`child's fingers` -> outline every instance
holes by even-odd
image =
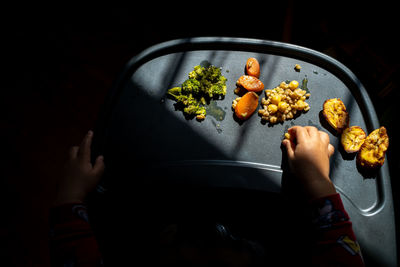
[[[330,142],[329,136],[326,132],[320,131],[319,132],[319,136],[322,142],[326,144],[329,144]]]
[[[294,140],[296,140],[297,144],[301,143],[307,140],[309,136],[308,132],[307,131],[304,127],[298,126],[294,126],[290,128],[289,127],[288,132],[289,134],[294,137]]]
[[[313,138],[318,136],[318,132],[319,132],[317,128],[312,126],[305,126],[304,128],[306,129],[309,136],[309,137]]]
[[[335,149],[333,146],[334,145],[329,144],[328,147],[328,155],[329,159],[334,153]]]
[[[328,157],[331,157],[334,153],[335,149],[334,148],[330,143],[329,135],[325,132],[321,131],[319,131],[319,136],[323,144],[327,144],[328,146]]]
[[[290,140],[286,139],[282,141],[282,143],[285,147],[289,158],[291,159],[295,157],[294,156],[295,144]]]
[[[75,159],[77,156],[79,151],[79,147],[78,146],[75,146],[71,147],[69,151],[69,155],[70,159]]]
[[[104,161],[104,157],[101,155],[97,157],[95,163],[93,167],[93,171],[96,176],[100,177],[103,173],[105,168]]]
[[[93,133],[92,131],[89,131],[85,137],[84,138],[80,146],[79,151],[79,156],[83,162],[90,162],[91,149],[91,145]]]

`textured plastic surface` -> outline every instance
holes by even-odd
[[[330,176],[342,198],[355,226],[355,231],[364,253],[385,266],[395,266],[397,262],[391,189],[387,161],[374,178],[364,178],[357,169],[355,157],[349,157],[340,147],[340,141],[327,126],[320,114],[324,100],[329,98],[340,97],[350,113],[350,125],[359,125],[368,133],[380,126],[372,104],[363,86],[353,73],[340,63],[324,54],[302,47],[276,42],[248,39],[224,38],[195,38],[167,42],[151,47],[132,59],[128,64],[108,97],[98,131],[102,137],[97,138],[94,150],[106,154],[108,167],[121,160],[139,163],[165,174],[157,178],[194,186],[229,187],[246,188],[280,193],[282,174],[282,158],[281,141],[286,130],[293,125],[311,125],[328,132],[336,151],[332,158]],[[246,61],[249,57],[257,57],[261,67],[261,78],[266,88],[275,88],[281,81],[296,80],[301,84],[305,78],[311,95],[307,101],[312,109],[295,119],[272,125],[261,123],[261,118],[256,114],[241,124],[234,119],[231,104],[235,96],[234,92],[236,80],[243,74]],[[208,63],[220,67],[227,80],[227,94],[223,100],[213,101],[207,112],[205,121],[187,120],[181,112],[175,110],[173,100],[165,97],[166,90],[183,82],[194,66]],[[105,179],[102,187],[112,186],[112,181]],[[294,70],[295,63],[302,66],[300,73]]]

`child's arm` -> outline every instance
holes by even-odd
[[[71,148],[69,161],[66,166],[64,176],[59,185],[59,191],[54,206],[50,211],[49,217],[51,230],[50,233],[50,250],[52,262],[52,266],[81,265],[88,266],[102,266],[102,261],[97,242],[88,221],[86,206],[83,203],[88,193],[94,189],[98,182],[104,170],[103,156],[99,156],[96,160],[94,167],[90,162],[90,147],[93,134],[90,130],[83,140],[80,146],[76,146]]]
[[[339,194],[333,194],[311,201],[310,205],[312,212],[312,222],[315,233],[315,247],[313,251],[313,262],[315,266],[331,266],[332,263],[335,266],[364,266],[363,260],[361,254],[360,247],[357,242],[352,228],[352,224],[348,215],[344,208]]]
[[[82,203],[67,203],[53,207],[50,211],[49,219],[50,221],[50,253],[52,266],[81,266],[80,263],[84,266],[102,266],[102,259],[95,236],[89,224],[86,208]]]
[[[329,142],[329,136],[325,132],[319,131],[314,127],[304,127],[296,126],[288,129],[291,139],[282,142],[286,149],[291,170],[299,180],[303,187],[304,195],[308,198],[313,215],[311,220],[315,230],[315,249],[313,255],[313,261],[316,266],[364,266],[360,251],[360,248],[356,240],[349,217],[343,206],[341,199],[329,177],[329,158],[334,154],[334,148]]]

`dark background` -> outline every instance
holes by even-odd
[[[308,47],[332,56],[350,68],[365,86],[373,102],[381,124],[388,129],[390,140],[388,158],[396,207],[399,188],[399,144],[395,130],[399,95],[398,25],[394,6],[388,6],[384,2],[361,6],[322,1],[318,4],[292,1],[277,3],[265,3],[263,7],[253,6],[249,3],[227,6],[213,3],[205,7],[198,4],[185,3],[178,6],[160,6],[154,2],[148,5],[118,8],[97,6],[86,8],[74,6],[60,7],[46,7],[4,8],[1,17],[2,41],[1,120],[0,128],[3,156],[1,163],[1,196],[0,249],[5,266],[48,266],[48,210],[55,196],[55,190],[69,146],[78,144],[88,129],[93,129],[100,109],[106,95],[123,66],[130,58],[149,46],[160,42],[177,38],[200,36],[221,36],[244,37],[281,41]]]

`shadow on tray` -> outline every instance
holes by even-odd
[[[125,262],[130,259],[138,262],[179,263],[187,266],[191,262],[214,264],[229,264],[232,259],[236,262],[261,264],[270,263],[282,264],[292,260],[296,262],[308,261],[311,237],[304,207],[296,196],[290,193],[296,191],[289,174],[285,171],[282,183],[284,194],[234,188],[198,187],[167,182],[168,179],[158,179],[158,183],[137,182],[140,175],[130,175],[122,167],[112,175],[121,175],[132,180],[101,194],[96,194],[91,197],[89,204],[92,210],[91,219],[106,261],[114,263],[118,261]],[[143,174],[148,177],[162,175],[158,173],[152,173]],[[231,255],[222,258],[216,255]],[[287,258],[289,252],[292,256]]]

